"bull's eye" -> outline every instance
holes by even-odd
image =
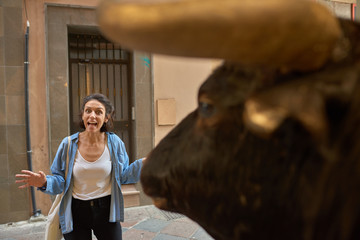
[[[215,111],[215,107],[211,104],[204,102],[199,102],[198,111],[201,116],[207,118],[211,117],[214,113]]]

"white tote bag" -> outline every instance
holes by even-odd
[[[45,237],[46,240],[59,240],[62,238],[62,234],[59,221],[59,211],[60,205],[63,195],[63,193],[57,195],[48,214],[46,226]]]
[[[61,201],[64,193],[63,193],[56,195],[55,201],[54,201],[48,214],[45,232],[45,240],[58,240],[62,239],[62,232],[60,227],[59,218],[59,210]],[[69,135],[68,140],[67,154],[66,161],[65,180],[66,180],[68,169],[69,155],[70,137]]]

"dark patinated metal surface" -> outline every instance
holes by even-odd
[[[226,63],[215,71],[199,89],[199,107],[185,118],[180,124],[163,139],[149,155],[142,171],[141,182],[145,192],[155,200],[160,208],[184,214],[197,222],[216,239],[242,239],[341,240],[360,239],[360,60],[360,28],[356,23],[341,20],[341,25],[344,35],[338,45],[338,52],[325,66],[318,70],[304,73],[277,69],[251,68],[231,63]]]

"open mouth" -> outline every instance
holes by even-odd
[[[87,122],[88,126],[92,126],[96,127],[98,125],[97,122],[88,122],[88,124]]]

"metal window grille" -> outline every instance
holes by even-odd
[[[80,110],[83,98],[92,93],[101,93],[107,96],[113,104],[115,108],[114,125],[114,130],[124,142],[129,152],[130,150],[130,127],[131,107],[129,107],[131,96],[130,97],[131,65],[131,54],[123,49],[119,44],[109,42],[100,35],[80,34],[75,34],[69,33],[68,38],[69,62],[69,79],[70,101],[71,103],[70,107],[71,121],[70,126],[71,132],[81,131],[78,125],[80,118]]]

